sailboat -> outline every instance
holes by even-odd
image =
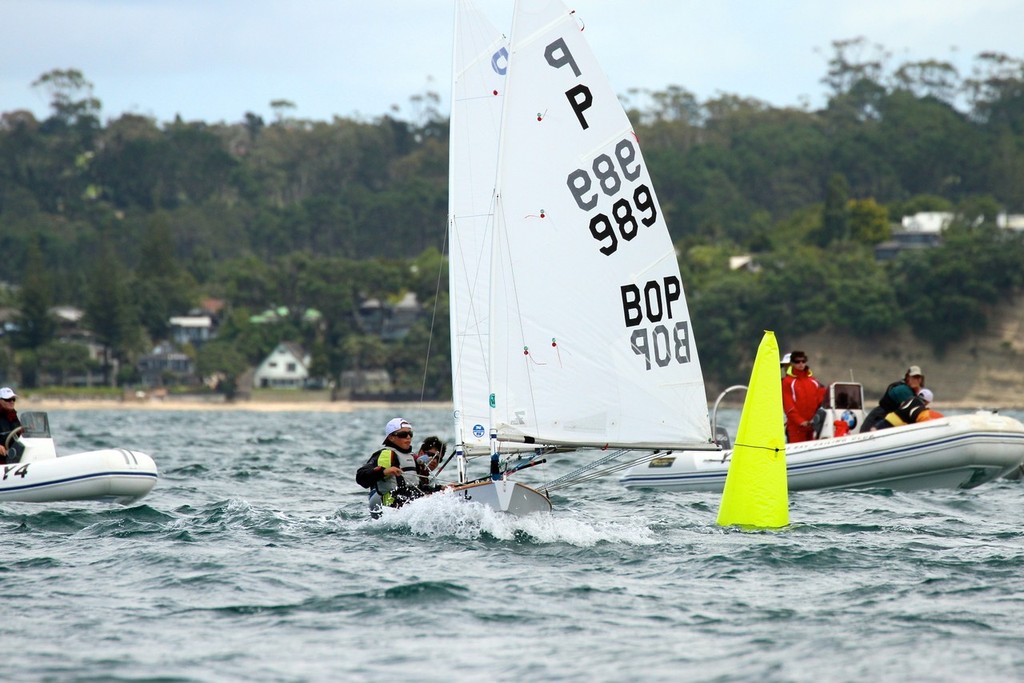
[[[584,38],[582,25],[560,0],[522,0],[515,5],[510,42],[506,43],[468,0],[459,0],[456,10],[450,148],[449,274],[454,424],[461,495],[504,512],[522,514],[550,508],[549,491],[586,475],[581,472],[536,488],[513,481],[512,476],[540,462],[549,453],[571,451],[595,468],[620,453],[640,451],[645,459],[658,449],[714,450],[700,364],[676,255],[638,140],[621,105]],[[467,474],[471,459],[489,457],[489,472],[475,482]]]
[[[522,514],[549,509],[551,491],[632,466],[620,482],[628,488],[722,491],[733,451],[713,437],[699,356],[676,256],[636,134],[583,36],[583,26],[560,0],[521,0],[516,3],[509,42],[467,0],[456,1],[450,156],[449,271],[454,430],[461,496],[509,513]],[[1016,471],[1024,458],[1024,424],[988,411],[864,434],[833,432],[833,424],[865,417],[860,385],[832,385],[821,439],[786,447],[789,490],[883,487],[899,490],[973,487]],[[520,483],[520,473],[561,452],[572,452],[579,469],[534,487]],[[469,475],[470,463],[488,457],[489,470],[476,480]]]

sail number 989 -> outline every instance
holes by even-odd
[[[636,181],[640,176],[642,167],[637,157],[637,150],[632,140],[625,138],[616,144],[613,158],[607,154],[601,154],[595,157],[590,170],[576,169],[567,176],[567,185],[580,209],[588,212],[597,207],[600,192],[609,197],[617,197],[624,186],[623,178],[628,181]],[[640,223],[649,227],[657,220],[657,207],[650,189],[644,184],[640,184],[633,191],[631,197],[621,197],[614,202],[610,216],[602,212],[593,214],[588,227],[594,239],[603,244],[599,249],[604,255],[611,255],[617,250],[620,238],[628,242],[637,235]]]

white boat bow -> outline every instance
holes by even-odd
[[[26,431],[20,440],[25,448],[19,462],[0,465],[0,502],[50,502],[96,500],[129,504],[147,495],[155,485],[158,477],[157,465],[149,455],[139,451],[117,448],[105,449],[58,456],[50,434],[47,413],[35,411],[22,414],[21,419]]]
[[[788,484],[790,491],[826,489],[860,489],[881,488],[901,491],[973,488],[1012,473],[1024,463],[1024,423],[986,410],[971,414],[952,416],[906,426],[786,445]],[[620,480],[624,487],[673,491],[722,491],[729,464],[730,450],[715,454],[682,451],[660,455],[647,463],[630,469]]]

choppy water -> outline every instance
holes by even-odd
[[[156,489],[140,504],[128,508],[99,504],[0,504],[2,608],[3,679],[11,681],[880,681],[1024,681],[1024,532],[1021,528],[1022,484],[1004,481],[973,490],[917,493],[814,492],[791,495],[791,526],[783,531],[754,533],[717,528],[718,494],[645,494],[623,490],[612,478],[553,498],[555,513],[519,519],[500,516],[439,496],[371,522],[353,472],[373,449],[390,412],[318,413],[61,411],[49,414],[60,453],[119,445],[149,452],[162,470]],[[445,432],[449,417],[442,409],[405,410],[421,435]],[[545,480],[572,468],[572,461],[535,468]]]

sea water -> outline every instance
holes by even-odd
[[[9,681],[801,681],[1024,681],[1024,532],[1021,527],[1022,483],[1002,480],[973,490],[917,492],[807,492],[790,495],[790,527],[778,531],[744,532],[715,526],[719,494],[627,492],[613,477],[557,492],[553,513],[520,518],[498,515],[442,494],[371,521],[353,472],[380,443],[382,425],[397,411],[314,412],[54,410],[49,414],[59,454],[112,446],[141,450],[154,456],[162,475],[151,495],[131,507],[100,503],[0,504],[3,679]],[[449,412],[433,408],[403,408],[419,439],[433,432],[448,438]],[[543,481],[572,470],[585,456],[576,454],[521,473],[524,482]],[[719,418],[734,428],[735,411]]]

